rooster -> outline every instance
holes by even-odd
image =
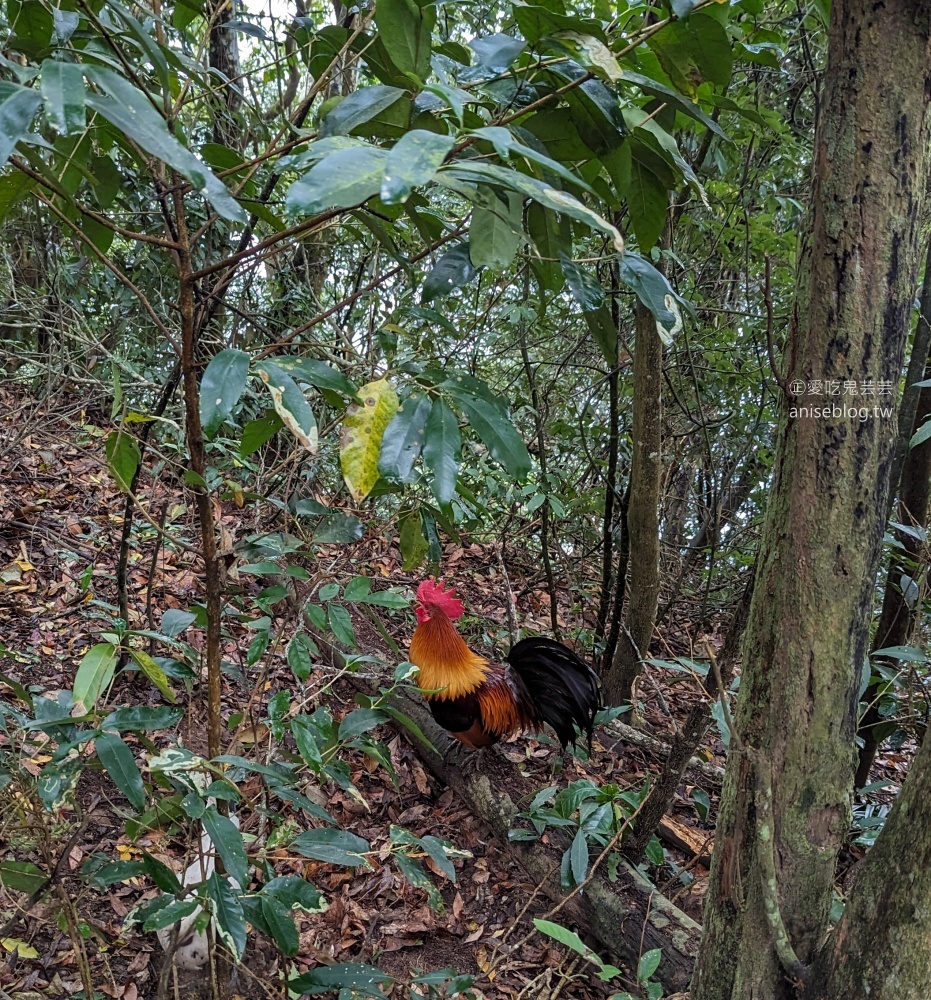
[[[591,667],[563,644],[542,636],[523,639],[511,648],[505,664],[493,662],[471,651],[454,626],[465,610],[453,587],[446,589],[443,581],[425,580],[418,588],[416,598],[417,625],[410,646],[410,661],[419,668],[418,682],[436,722],[464,745],[475,750],[492,745],[501,738],[529,730],[539,730],[545,722],[553,728],[564,750],[584,732],[590,752],[594,720],[600,704],[598,679]]]

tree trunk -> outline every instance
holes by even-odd
[[[917,406],[910,406],[911,423],[906,428],[900,420],[897,450],[904,444],[901,483],[898,487],[894,463],[890,489],[899,492],[899,522],[904,525],[926,527],[928,522],[928,508],[931,497],[931,438],[908,451],[908,441],[915,430],[931,417],[931,386],[917,390]],[[881,614],[872,645],[873,651],[908,643],[921,605],[917,599],[910,606],[902,587],[903,576],[916,579],[919,556],[924,544],[915,534],[899,530],[897,534],[904,551],[894,551],[890,559]],[[867,784],[870,770],[881,742],[895,729],[894,723],[886,722],[879,710],[881,682],[869,686],[862,698],[868,705],[857,730],[864,743],[859,751],[855,785],[858,789]],[[931,366],[928,362],[928,341],[923,332],[931,329],[931,244],[929,246],[910,374],[910,383],[920,381],[921,367],[914,363],[916,352],[923,357],[924,380],[931,379]]]
[[[850,894],[842,920],[829,939],[812,976],[812,994],[822,1000],[927,1000],[931,978],[931,955],[928,948],[928,924],[926,916],[931,895],[931,740],[925,740],[879,838],[868,854]]]
[[[735,745],[745,749],[730,756],[719,816],[702,945],[693,986],[693,1000],[787,1000],[797,994],[785,971],[810,964],[827,927],[837,853],[849,822],[858,682],[865,655],[873,589],[885,520],[889,475],[895,443],[895,421],[874,414],[863,421],[839,414],[817,419],[803,406],[825,406],[823,396],[794,399],[781,420],[774,481],[757,568],[757,581],[745,643]],[[929,77],[928,30],[931,7],[916,0],[853,0],[832,4],[828,60],[814,149],[812,208],[808,245],[800,256],[798,293],[790,327],[786,379],[898,385],[916,276],[916,246],[925,182]],[[772,799],[761,777],[772,767]],[[754,800],[772,809],[771,818],[755,809]]]
[[[621,632],[612,665],[604,679],[603,687],[606,704],[616,705],[632,700],[635,682],[642,669],[642,659],[647,656],[656,618],[660,585],[659,566],[659,506],[662,466],[661,449],[662,347],[653,315],[638,300],[636,308],[636,351],[634,361],[634,401],[629,509],[627,513],[630,544],[629,572],[630,594],[626,627]]]
[[[238,121],[238,114],[242,105],[238,35],[226,26],[234,20],[234,8],[230,0],[215,0],[210,9],[209,50],[209,67],[219,79],[215,79],[214,86],[218,86],[219,99],[215,103],[214,110],[213,136],[214,142],[237,150],[241,149],[246,133],[242,122]]]

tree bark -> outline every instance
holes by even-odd
[[[634,361],[634,396],[630,490],[630,502],[627,514],[630,545],[629,571],[630,587],[626,629],[622,628],[612,665],[602,682],[606,704],[615,705],[633,700],[635,682],[642,670],[642,660],[647,656],[654,628],[660,588],[659,561],[659,506],[662,468],[661,444],[662,346],[652,313],[638,300],[636,308],[636,351]]]
[[[735,745],[746,751],[731,754],[722,798],[700,956],[693,985],[693,1000],[788,1000],[798,992],[785,973],[810,964],[827,928],[837,853],[846,833],[850,812],[858,681],[866,652],[873,588],[884,526],[895,435],[895,422],[874,414],[863,421],[841,415],[817,418],[799,408],[803,403],[824,406],[824,397],[816,396],[785,407],[779,432],[775,476],[757,567],[757,581],[745,643]],[[916,0],[855,0],[832,4],[826,73],[814,149],[812,208],[808,244],[802,253],[785,370],[788,382],[817,380],[898,385],[916,277],[916,249],[927,165],[927,97],[931,75],[927,42],[931,7]],[[771,800],[761,776],[772,768]]]
[[[931,329],[931,245],[929,245],[913,352],[905,392],[913,397],[917,392],[917,404],[908,408],[911,423],[906,426],[900,419],[896,456],[902,451],[901,480],[899,484],[894,462],[890,488],[899,494],[899,524],[925,528],[928,523],[928,508],[931,497],[931,438],[909,450],[908,443],[912,435],[931,415],[931,386],[909,392],[910,384],[921,380],[922,368],[925,380],[931,379],[931,366],[928,362],[929,338],[923,334]],[[915,599],[910,607],[902,588],[903,575],[915,580],[924,543],[912,533],[899,530],[896,535],[904,550],[894,551],[890,558],[880,619],[872,645],[872,651],[907,644],[913,630],[921,603]],[[858,789],[867,784],[871,767],[881,743],[895,728],[894,723],[885,721],[880,711],[879,700],[883,682],[869,684],[862,699],[868,704],[857,730],[863,742],[859,751],[855,785]],[[915,363],[917,353],[922,366]]]

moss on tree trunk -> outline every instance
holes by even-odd
[[[851,398],[802,395],[787,401],[778,438],[777,466],[758,565],[757,584],[744,646],[744,665],[737,725],[742,743],[772,763],[776,893],[791,945],[804,965],[811,962],[826,930],[837,852],[847,828],[854,766],[857,687],[866,651],[871,600],[880,551],[896,428],[894,417],[813,416],[792,407],[851,405]],[[800,260],[798,290],[784,369],[790,388],[795,380],[898,386],[916,276],[916,243],[926,172],[929,5],[895,0],[882,4],[855,0],[832,5],[828,61],[814,151],[812,215],[807,247]],[[693,987],[693,1000],[774,1000],[796,995],[773,950],[766,914],[754,803],[756,770],[746,755],[734,754],[729,762],[720,813],[702,946]],[[893,404],[892,396],[857,399],[857,405]]]

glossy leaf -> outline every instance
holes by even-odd
[[[264,416],[248,422],[243,429],[239,451],[241,457],[247,457],[255,452],[271,439],[284,425],[283,421],[274,410],[270,408]]]
[[[321,913],[327,910],[328,904],[324,896],[313,886],[303,879],[297,876],[280,876],[269,881],[263,889],[262,894],[273,897],[289,910],[300,910],[307,913]]]
[[[299,633],[292,638],[288,646],[287,655],[287,661],[297,679],[303,683],[307,680],[313,667],[313,661],[312,657],[318,654],[317,646],[306,633]]]
[[[469,231],[470,260],[476,268],[487,267],[499,273],[509,266],[524,238],[522,227],[522,197],[515,192],[504,192],[502,197],[490,196],[488,206],[482,207],[476,206],[473,213]]]
[[[172,703],[176,703],[177,699],[168,681],[167,675],[160,665],[145,651],[131,648],[130,654],[146,677],[150,680],[165,698]]]
[[[627,201],[633,227],[640,250],[645,253],[653,247],[663,230],[669,205],[669,194],[666,185],[653,173],[635,159],[631,166],[630,188],[627,194]]]
[[[387,479],[400,482],[409,482],[412,477],[414,463],[420,454],[424,443],[425,427],[432,405],[430,397],[413,391],[401,404],[385,430],[381,445],[378,466],[379,474]]]
[[[411,74],[424,81],[430,73],[431,37],[436,18],[436,7],[431,3],[426,3],[422,6],[412,0],[380,0],[375,9],[375,22],[378,28],[379,36],[390,58],[402,74]]]
[[[202,377],[200,389],[200,416],[204,432],[208,438],[212,438],[237,404],[245,388],[249,376],[250,357],[246,352],[234,349],[223,349],[211,359]]]
[[[146,797],[142,777],[131,751],[121,737],[114,733],[106,732],[95,737],[95,748],[102,765],[117,786],[138,812],[145,808]]]
[[[407,200],[414,188],[429,183],[454,145],[453,136],[416,129],[405,134],[389,151],[381,186],[381,200],[387,204],[402,203]]]
[[[93,710],[101,696],[108,687],[113,677],[117,661],[116,647],[111,643],[101,643],[95,645],[84,655],[76,673],[73,688],[73,696],[76,715],[83,715]]]
[[[667,346],[681,330],[683,324],[678,297],[664,275],[645,259],[637,254],[629,252],[620,259],[620,279],[631,287],[641,301],[650,311],[656,320],[658,334]]]
[[[163,613],[160,625],[161,633],[170,638],[180,635],[197,621],[197,614],[179,609],[169,608]]]
[[[438,397],[434,401],[426,424],[423,451],[424,462],[427,468],[432,474],[430,485],[437,502],[444,506],[449,503],[455,493],[461,452],[461,438],[458,419],[443,399]]]
[[[356,638],[349,613],[345,608],[338,604],[331,604],[328,610],[328,623],[332,632],[343,645],[352,648],[356,646]]]
[[[52,126],[62,135],[68,135],[83,130],[85,126],[85,89],[82,69],[78,64],[55,60],[44,60],[41,67],[41,89],[46,117]]]
[[[0,81],[0,166],[4,165],[18,142],[28,130],[37,111],[43,100],[38,91],[5,81]]]
[[[336,368],[314,358],[278,356],[273,359],[275,364],[290,375],[297,381],[302,381],[321,389],[328,389],[349,397],[354,398],[358,391],[357,387]]]
[[[276,898],[263,893],[261,899],[262,915],[270,933],[282,953],[290,956],[298,953],[300,943],[297,928],[291,912]]]
[[[396,979],[373,966],[357,963],[339,963],[331,965],[319,965],[310,971],[288,981],[288,989],[295,995],[317,995],[345,991],[347,996],[362,995],[376,998],[376,1000],[387,1000],[386,995],[380,988],[380,984],[393,984]]]
[[[197,191],[210,201],[217,213],[229,221],[242,222],[246,219],[244,211],[223,183],[196,156],[168,131],[166,123],[145,94],[115,72],[102,67],[84,64],[84,71],[103,90],[105,94],[87,94],[86,105],[101,115],[149,154],[165,162],[191,181]]]
[[[364,535],[364,524],[354,515],[348,515],[337,512],[333,512],[322,519],[313,534],[313,541],[318,544],[347,544],[358,540]]]
[[[487,447],[493,458],[503,466],[508,474],[519,480],[523,480],[531,469],[531,461],[526,446],[508,417],[503,416],[499,408],[485,399],[462,390],[450,390],[459,406],[464,410],[474,431]]]
[[[237,960],[241,958],[245,949],[247,938],[247,926],[241,902],[229,879],[222,875],[217,871],[213,871],[206,885],[207,894],[213,905],[213,912],[218,936],[227,946]]]
[[[124,492],[129,492],[140,461],[140,453],[137,441],[133,435],[121,429],[110,432],[105,443],[105,451],[109,470],[118,488]]]
[[[311,454],[316,454],[318,446],[318,431],[314,414],[304,394],[292,378],[277,365],[269,361],[261,361],[258,367],[261,378],[269,390],[275,410],[285,426],[292,432],[302,446]]]
[[[291,186],[286,197],[286,206],[293,213],[313,214],[332,208],[346,208],[360,204],[380,192],[383,176],[388,154],[385,150],[371,147],[337,151],[319,162],[306,174]]]
[[[368,122],[381,112],[405,96],[405,91],[395,87],[380,85],[373,85],[356,90],[341,100],[324,118],[318,134],[320,139],[342,135],[347,135],[354,129]]]
[[[181,719],[184,713],[184,709],[161,705],[156,707],[134,706],[119,708],[109,714],[100,724],[102,729],[119,731],[146,732],[173,728]]]
[[[226,872],[242,886],[247,886],[249,864],[245,853],[241,832],[229,817],[221,815],[215,805],[208,805],[201,820],[203,826],[223,863]]]
[[[367,864],[363,855],[372,850],[369,842],[345,830],[329,828],[319,828],[304,832],[292,842],[291,848],[302,856],[338,865],[355,866]]]
[[[359,402],[352,404],[344,416],[340,438],[340,463],[344,479],[354,500],[361,502],[372,490],[379,478],[378,463],[383,436],[399,405],[397,393],[387,379],[383,378],[366,384],[359,391]]]

